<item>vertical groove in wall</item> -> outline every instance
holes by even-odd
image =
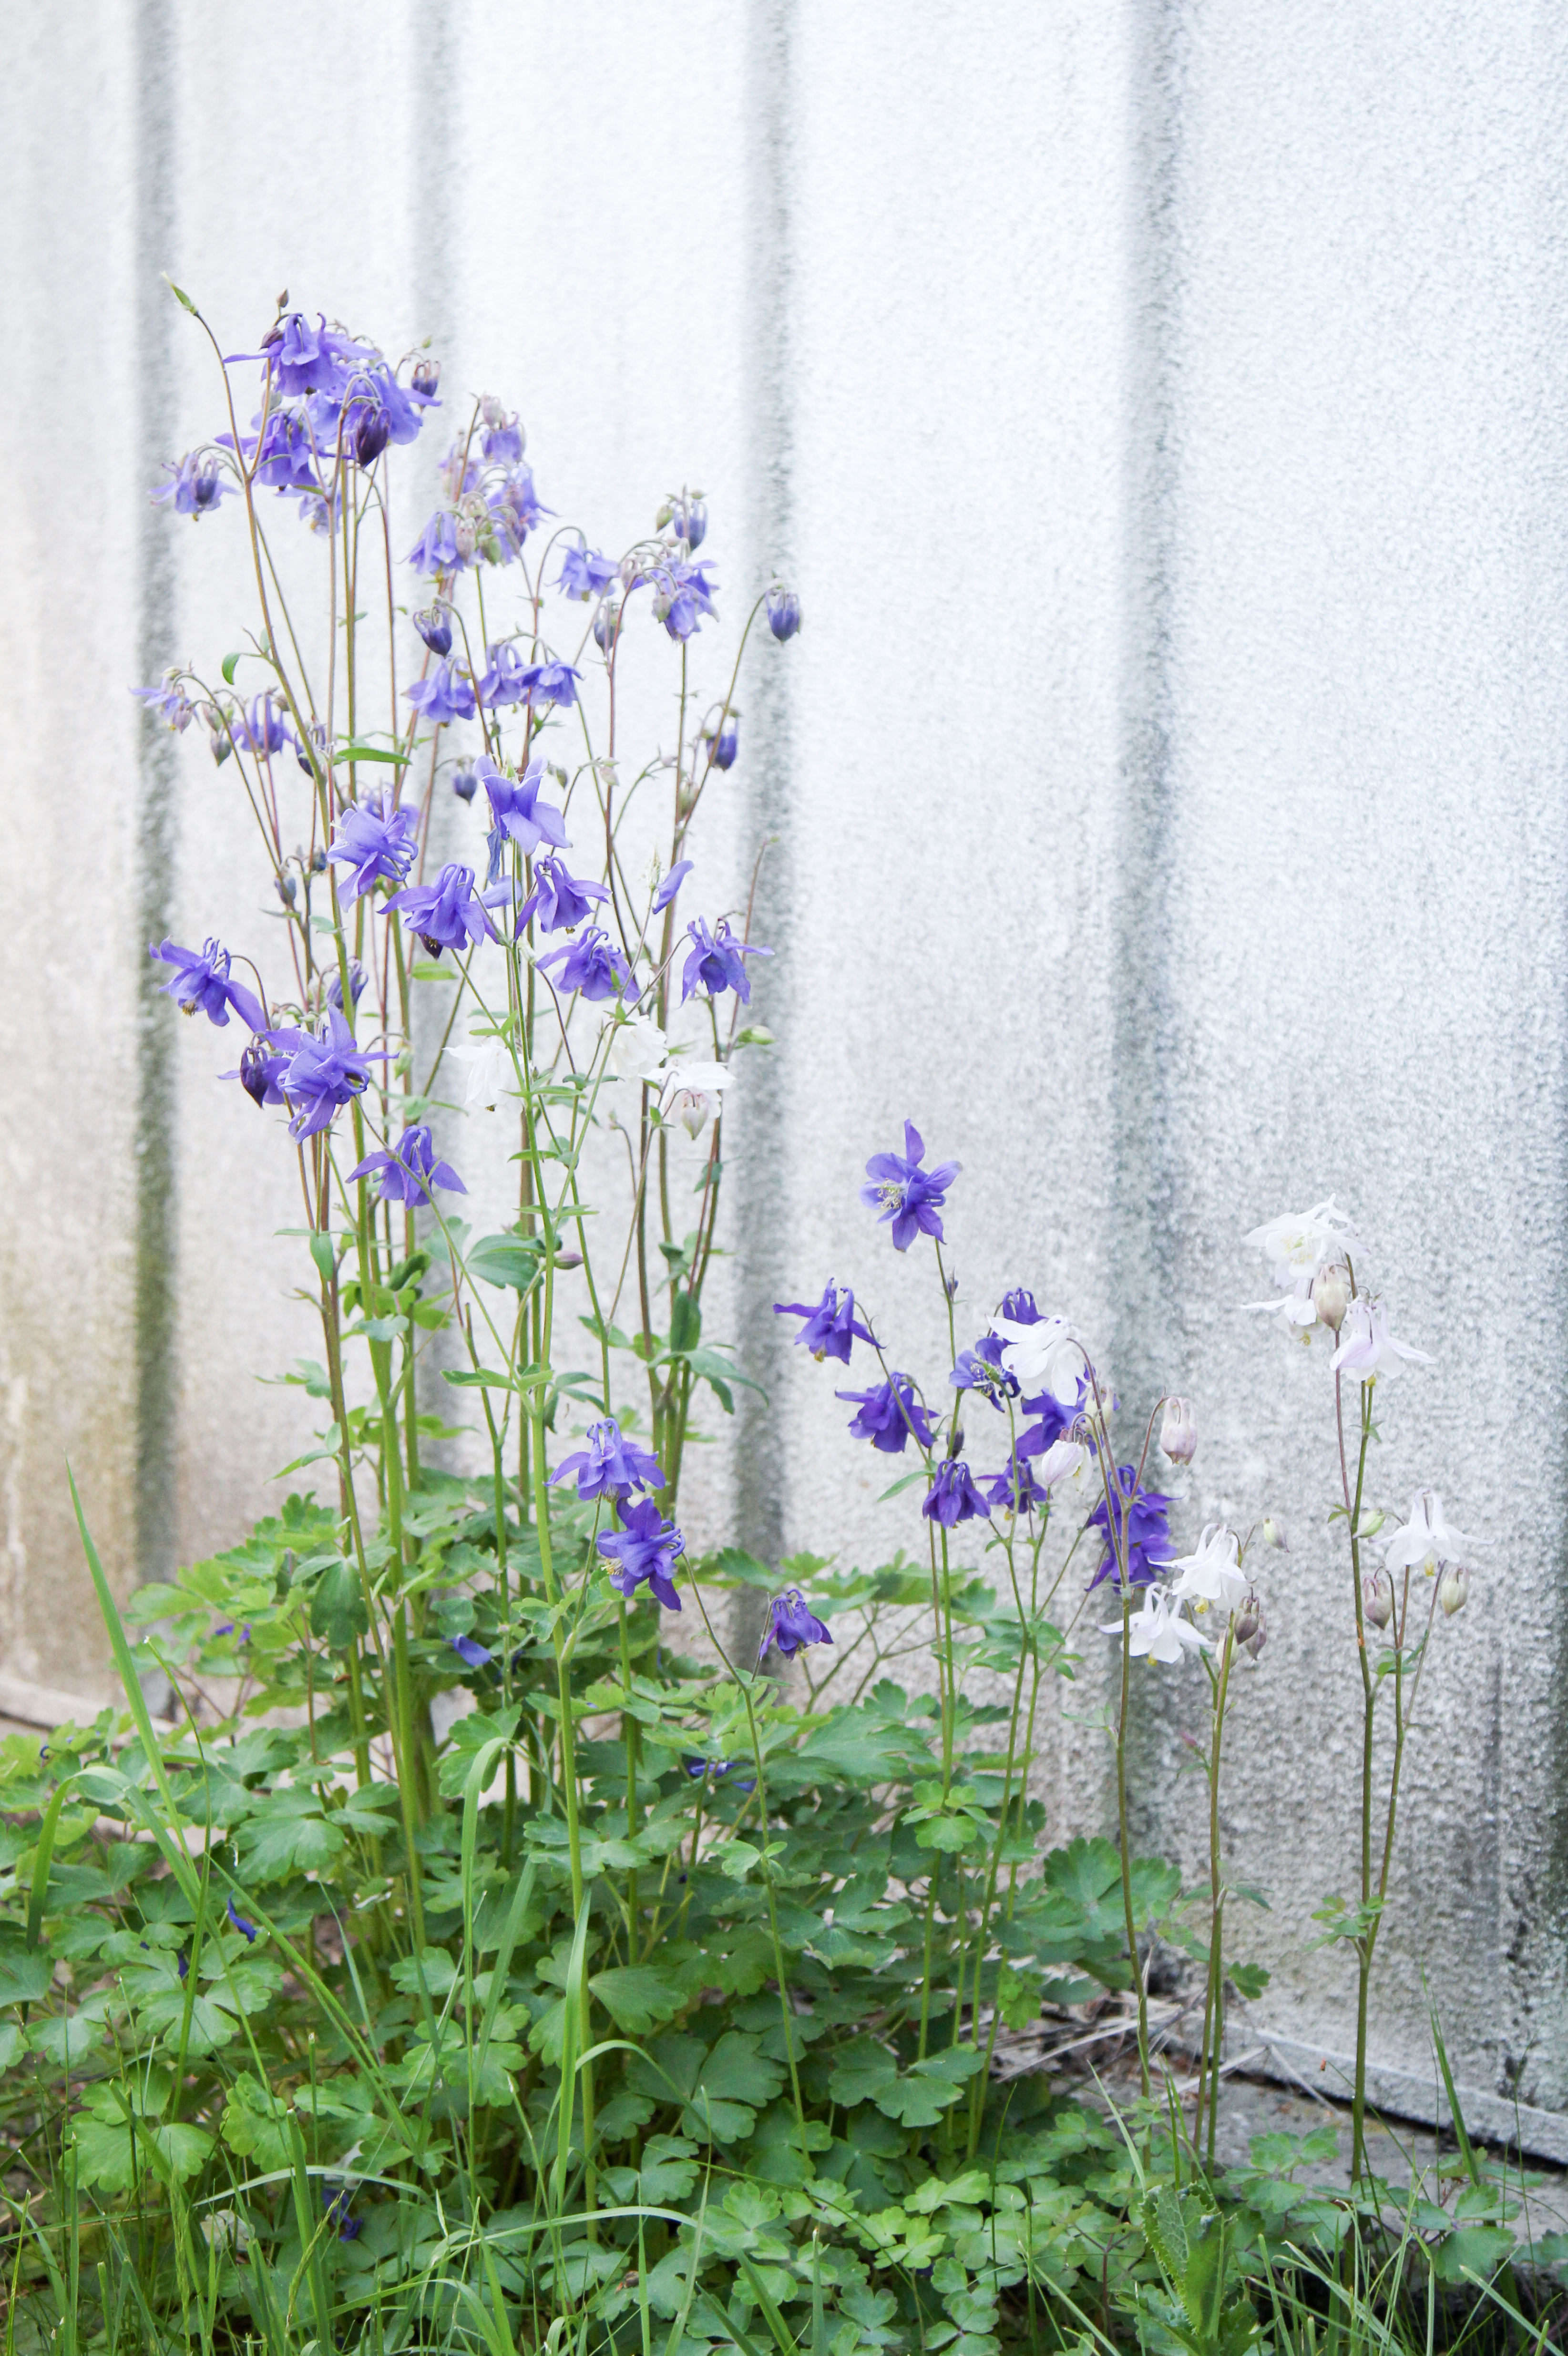
[[[792,664],[764,639],[745,681],[748,755],[747,857],[763,852],[752,936],[778,951],[763,1017],[778,1043],[768,1055],[749,1057],[738,1138],[735,1207],[739,1338],[744,1371],[777,1398],[784,1355],[771,1304],[785,1296],[787,1233],[780,1215],[786,1154],[786,1079],[790,1049],[788,950],[793,876],[791,830]],[[750,436],[751,539],[760,588],[773,568],[787,568],[794,552],[791,117],[795,0],[752,0],[747,26],[748,302],[743,362]],[[785,1546],[785,1485],[774,1410],[754,1391],[738,1396],[736,1500],[738,1537],[761,1559],[776,1564]],[[755,1599],[738,1598],[735,1642],[743,1645],[752,1638]]]
[[[460,81],[464,12],[461,0],[437,0],[436,5],[415,5],[410,12],[411,112],[415,166],[412,177],[410,258],[412,332],[442,364],[442,406],[396,472],[403,509],[396,522],[395,556],[410,547],[437,498],[436,470],[464,423],[466,387],[460,387],[456,365],[460,293],[461,133],[465,117]],[[415,1393],[420,1411],[448,1420],[453,1398],[443,1372],[467,1363],[455,1329],[432,1335],[419,1360]],[[430,1068],[449,1014],[445,991],[416,990],[411,1014],[417,1086]],[[447,766],[436,780],[426,872],[432,876],[448,858],[463,856]],[[461,1164],[464,1116],[436,1106],[427,1115],[441,1155]],[[394,565],[394,594],[411,605],[432,586]],[[422,1451],[432,1463],[454,1468],[459,1457],[453,1443],[425,1442]],[[429,1209],[416,1215],[416,1230],[424,1241],[439,1231]],[[410,632],[400,668],[421,652]],[[443,1066],[447,1086],[459,1067]],[[451,733],[442,753],[450,762]]]
[[[1179,1333],[1173,1292],[1179,1238],[1169,1087],[1174,1043],[1168,881],[1174,834],[1173,644],[1179,463],[1179,342],[1183,262],[1179,210],[1186,34],[1184,0],[1131,0],[1123,562],[1122,735],[1115,876],[1114,1080],[1110,1298],[1113,1373],[1125,1421],[1121,1453],[1136,1461],[1145,1422],[1174,1365]],[[1139,1792],[1161,1787],[1155,1762],[1166,1744],[1144,1679],[1135,1748],[1145,1756],[1129,1786]],[[1138,1837],[1154,1837],[1147,1813]]]
[[[146,948],[174,928],[177,739],[144,708],[140,729],[135,908],[136,1041],[134,1323],[135,1571],[140,1581],[171,1576],[176,1549],[177,1249],[176,1027]],[[173,450],[178,418],[173,334],[178,311],[163,276],[175,261],[175,0],[137,0],[134,21],[135,206],[133,253],[136,373],[136,455],[139,484],[152,486]],[[176,659],[175,549],[168,515],[144,498],[136,545],[138,679],[152,683]]]

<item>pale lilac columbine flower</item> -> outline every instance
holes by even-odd
[[[1314,1280],[1322,1269],[1360,1248],[1347,1214],[1339,1210],[1331,1197],[1300,1214],[1284,1214],[1248,1233],[1243,1241],[1263,1250],[1271,1264],[1271,1274],[1282,1296],[1272,1301],[1246,1304],[1249,1308],[1277,1314],[1292,1328],[1309,1328],[1319,1320],[1313,1296]]]
[[[1133,1657],[1147,1657],[1165,1665],[1179,1663],[1186,1650],[1211,1650],[1208,1641],[1182,1617],[1180,1607],[1168,1590],[1153,1587],[1146,1590],[1140,1612],[1130,1615],[1128,1626],[1129,1650]],[[1124,1631],[1120,1619],[1100,1625],[1100,1632],[1120,1638]]]
[[[407,1125],[395,1149],[372,1152],[347,1173],[347,1182],[379,1174],[379,1200],[419,1206],[428,1204],[432,1186],[466,1194],[465,1184],[448,1163],[435,1159],[432,1130],[426,1123]]]
[[[563,551],[560,573],[554,584],[562,594],[571,598],[588,601],[601,596],[618,578],[618,564],[598,552],[589,550],[583,541],[576,544],[568,544]]]
[[[416,680],[404,691],[404,696],[426,722],[433,725],[475,718],[476,710],[474,687],[465,665],[454,659],[440,660],[423,680]]]
[[[804,1647],[834,1643],[828,1629],[811,1611],[798,1589],[791,1588],[770,1602],[768,1621],[758,1653],[759,1666],[773,1645],[788,1660]]]
[[[1364,1383],[1394,1375],[1407,1363],[1432,1364],[1432,1355],[1396,1339],[1391,1333],[1385,1305],[1361,1295],[1348,1304],[1339,1343],[1330,1364],[1334,1371],[1349,1370]]]
[[[557,849],[571,848],[560,810],[538,799],[545,771],[541,761],[531,764],[521,779],[508,778],[487,755],[480,755],[474,765],[476,776],[485,789],[495,824],[490,839],[494,873],[502,840],[513,841],[525,853],[532,854],[544,841]]]
[[[1197,1427],[1191,1402],[1184,1398],[1167,1398],[1161,1429],[1160,1446],[1172,1462],[1189,1463],[1195,1454],[1197,1443]]]
[[[655,893],[652,905],[654,914],[662,913],[676,898],[686,878],[693,870],[695,862],[688,859],[684,859],[675,863],[658,884]]]
[[[474,870],[453,862],[443,867],[435,884],[411,886],[389,897],[384,905],[387,913],[400,912],[407,929],[417,934],[433,959],[447,947],[456,951],[495,935],[475,887]]]
[[[481,450],[485,461],[514,466],[522,463],[526,445],[526,433],[520,426],[517,412],[506,412],[504,402],[487,393],[481,401],[481,412],[485,427]]]
[[[517,907],[516,932],[519,937],[536,915],[545,934],[575,927],[610,896],[604,885],[573,878],[559,858],[549,856],[540,859],[535,869],[534,888]],[[496,906],[511,900],[512,887],[508,883],[485,894],[485,905]]]
[[[159,686],[131,689],[133,695],[143,701],[173,732],[184,734],[197,709],[180,683],[181,675],[176,666],[165,671]]]
[[[1249,1580],[1240,1567],[1238,1538],[1225,1525],[1205,1525],[1193,1555],[1160,1563],[1159,1569],[1180,1570],[1181,1576],[1168,1590],[1176,1599],[1192,1599],[1200,1611],[1213,1603],[1227,1614],[1236,1610],[1248,1593]]]
[[[1064,1317],[1054,1316],[1023,1323],[1000,1314],[992,1320],[990,1331],[1002,1341],[1001,1364],[1027,1394],[1042,1390],[1063,1408],[1076,1408],[1088,1362],[1080,1331]]]
[[[1391,1574],[1417,1568],[1430,1578],[1444,1565],[1456,1561],[1462,1551],[1470,1548],[1474,1541],[1446,1523],[1441,1495],[1427,1488],[1413,1494],[1409,1521],[1387,1541],[1384,1555],[1385,1567]]]
[[[203,513],[215,510],[223,496],[229,495],[233,487],[223,480],[216,459],[206,453],[188,452],[177,462],[165,461],[165,471],[174,478],[168,483],[154,489],[149,496],[155,504],[173,503],[176,513],[199,518]]]
[[[1043,1489],[1050,1491],[1068,1479],[1076,1479],[1093,1458],[1093,1450],[1084,1442],[1064,1435],[1058,1438],[1046,1449],[1033,1468],[1036,1478]]]

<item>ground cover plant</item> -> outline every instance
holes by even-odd
[[[703,1318],[720,1236],[725,1095],[769,1043],[752,1000],[772,948],[752,938],[748,894],[705,898],[699,826],[742,753],[737,685],[748,655],[786,661],[802,612],[782,582],[764,586],[724,655],[702,496],[669,494],[646,535],[612,557],[543,505],[517,417],[487,395],[451,412],[426,352],[401,360],[285,303],[252,352],[216,356],[227,412],[157,495],[179,516],[246,536],[256,605],[240,642],[142,691],[154,724],[200,730],[256,818],[275,910],[250,946],[152,944],[175,1006],[228,1038],[264,1146],[297,1164],[304,1221],[293,1241],[320,1349],[293,1372],[321,1424],[272,1514],[232,1548],[118,1607],[81,1526],[130,1708],[0,1748],[0,1982],[8,2348],[792,2351],[1128,2346],[1210,2351],[1524,2331],[1504,2185],[1467,2143],[1443,2202],[1376,2183],[1363,2146],[1367,2006],[1397,1827],[1399,1779],[1430,1643],[1465,1602],[1464,1544],[1429,1492],[1387,1529],[1364,1492],[1378,1387],[1421,1354],[1395,1338],[1333,1204],[1260,1228],[1283,1325],[1327,1355],[1349,1625],[1362,1662],[1364,1753],[1351,1891],[1319,1910],[1323,1938],[1353,1944],[1361,1997],[1349,2193],[1303,2181],[1322,2146],[1266,2137],[1245,2172],[1213,2165],[1226,1989],[1255,1994],[1218,1834],[1226,1726],[1264,1654],[1272,1520],[1179,1544],[1150,1462],[1191,1462],[1198,1419],[1175,1398],[1127,1426],[1088,1340],[1023,1290],[965,1307],[943,1256],[956,1165],[933,1161],[915,1126],[867,1163],[868,1248],[924,1254],[945,1307],[951,1363],[916,1378],[848,1290],[777,1305],[853,1411],[845,1444],[886,1455],[905,1548],[875,1570],[688,1550],[676,1517],[688,1451],[747,1377]],[[1125,1774],[1133,1679],[1170,1670],[1208,1679],[1211,1871],[1200,1890],[1130,1848]],[[1104,1736],[1118,1837],[1053,1842],[1029,1777],[1043,1724],[1091,1645],[1120,1659]],[[1109,2106],[998,2067],[999,2040],[1096,1995],[1125,1998],[1137,2082]],[[488,1235],[464,1220],[464,1137],[507,1123],[517,1212]],[[1146,1986],[1157,1941],[1197,1975],[1195,2054],[1155,2050]],[[441,426],[441,499],[411,548],[389,520],[394,459]],[[485,1440],[476,1472],[443,1469],[457,1410]],[[636,690],[654,680],[674,737],[639,741]],[[467,855],[440,861],[455,808]]]

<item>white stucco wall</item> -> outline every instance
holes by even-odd
[[[123,689],[175,654],[217,663],[244,597],[237,533],[147,521],[143,485],[211,423],[211,376],[157,273],[188,285],[240,348],[283,286],[398,348],[432,333],[453,392],[496,389],[523,411],[544,496],[615,545],[682,479],[708,490],[726,627],[774,555],[799,586],[808,620],[787,661],[751,665],[720,868],[773,834],[763,933],[779,951],[758,1001],[781,1044],[737,1106],[734,1327],[774,1404],[703,1464],[690,1534],[880,1559],[911,1538],[915,1512],[846,1440],[827,1370],[795,1363],[768,1304],[853,1279],[906,1364],[942,1377],[946,1332],[928,1269],[895,1260],[855,1199],[862,1162],[910,1116],[965,1169],[950,1205],[956,1267],[976,1312],[1020,1280],[1099,1340],[1133,1420],[1166,1386],[1196,1397],[1204,1439],[1177,1527],[1274,1506],[1294,1544],[1270,1581],[1270,1644],[1243,1707],[1227,1810],[1238,1871],[1273,1891],[1254,1947],[1277,1970],[1269,2019],[1307,2040],[1349,2042],[1348,1984],[1304,1951],[1311,1906],[1349,1882],[1354,1663],[1337,1553],[1325,1368],[1237,1311],[1264,1288],[1241,1233],[1332,1189],[1356,1214],[1403,1327],[1437,1359],[1389,1391],[1375,1492],[1391,1507],[1428,1480],[1481,1541],[1470,1607],[1438,1645],[1374,2015],[1383,2060],[1424,2068],[1424,1966],[1466,2080],[1568,2106],[1563,1973],[1563,1013],[1565,26],[1523,0],[1279,8],[1114,0],[844,10],[816,0],[563,9],[480,0],[383,10],[70,1],[0,28],[12,463],[3,474],[4,794],[15,851],[0,1123],[9,1186],[0,1251],[0,1464],[5,1526],[0,1668],[86,1686],[104,1665],[62,1498],[66,1448],[123,1580],[231,1537],[297,1443],[300,1398],[255,1383],[314,1345],[289,1293],[293,1174],[260,1151],[251,1106],[210,1084],[225,1043],[146,1027],[143,945],[159,909],[177,937],[253,929],[262,900],[240,813],[199,741],[148,751]],[[1138,1738],[1142,1831],[1196,1861],[1191,1789],[1174,1776],[1198,1684],[1147,1685]],[[1104,1744],[1064,1719],[1047,1795],[1058,1828],[1104,1821]]]

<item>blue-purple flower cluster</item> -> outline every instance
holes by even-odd
[[[674,1582],[674,1566],[686,1548],[681,1531],[663,1518],[656,1505],[640,1492],[664,1488],[665,1473],[656,1456],[623,1433],[615,1419],[607,1418],[588,1430],[586,1448],[566,1458],[551,1476],[552,1485],[575,1475],[579,1501],[607,1504],[615,1512],[620,1526],[599,1532],[595,1542],[598,1554],[616,1566],[610,1573],[611,1583],[627,1601],[634,1600],[645,1581],[655,1599],[667,1609],[678,1612],[683,1608]]]

